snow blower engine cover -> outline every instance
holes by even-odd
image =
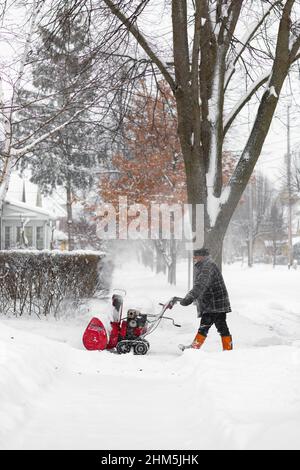
[[[147,315],[143,314],[139,311],[135,309],[130,309],[127,313],[127,320],[122,322],[121,327],[120,336],[124,339],[132,340],[140,336],[146,332],[147,319]]]

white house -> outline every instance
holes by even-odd
[[[34,248],[39,250],[52,248],[53,242],[53,238],[54,232],[57,227],[56,220],[66,216],[65,211],[53,198],[43,198],[38,187],[26,180],[21,179],[18,175],[13,175],[11,179],[9,189],[3,208],[0,224],[0,249],[10,249],[23,247]]]

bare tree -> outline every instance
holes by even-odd
[[[231,220],[227,234],[227,259],[231,258],[231,251],[239,250],[241,252],[243,246],[247,246],[248,262],[248,266],[252,267],[255,261],[256,245],[258,239],[264,239],[269,236],[269,222],[270,212],[276,196],[278,197],[279,191],[276,191],[269,180],[265,175],[259,173],[255,173],[248,185],[238,206],[235,211]]]
[[[298,151],[296,155],[293,155],[292,166],[292,182],[293,192],[299,196],[300,194],[300,156]]]
[[[284,218],[284,211],[279,199],[279,198],[273,199],[266,223],[268,230],[269,239],[272,243],[272,248],[273,268],[277,265],[278,256],[282,247],[283,242],[285,242],[287,238],[286,229],[286,222]]]
[[[102,0],[119,23],[134,39],[147,56],[156,72],[161,74],[169,84],[176,98],[178,118],[178,131],[186,167],[188,200],[190,204],[203,204],[205,208],[205,242],[216,260],[221,261],[222,245],[229,222],[247,185],[259,157],[273,118],[284,82],[292,65],[299,57],[300,37],[298,21],[294,19],[299,2],[292,0],[281,1],[203,0],[171,0],[171,12],[173,39],[173,55],[174,75],[147,35],[139,28],[138,20],[149,1]],[[222,156],[225,138],[247,103],[256,95],[259,99],[257,111],[253,117],[251,129],[230,181],[224,185],[222,177]],[[240,63],[252,80],[252,85],[236,102],[231,111],[227,112],[225,107]],[[267,66],[256,79],[252,77],[247,66],[255,54]],[[242,39],[238,37],[244,17],[251,26],[244,27],[245,33]]]

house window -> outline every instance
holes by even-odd
[[[26,225],[25,230],[25,238],[26,246],[29,247],[33,247],[33,227],[28,226],[28,228]]]
[[[37,227],[36,232],[36,246],[38,250],[43,250],[44,248],[44,227]]]
[[[33,246],[33,228],[29,226],[30,227],[25,227],[24,234],[24,238],[22,234],[23,230],[22,227],[17,227],[16,241],[18,246],[22,246],[31,247]]]
[[[17,227],[17,233],[16,242],[19,247],[22,243],[21,236],[21,227]]]
[[[6,250],[11,248],[11,231],[12,233],[11,227],[6,226],[5,229],[5,248]]]

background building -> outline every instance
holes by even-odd
[[[57,244],[55,238],[55,233],[58,228],[58,220],[66,216],[66,212],[60,204],[51,197],[43,197],[40,192],[38,186],[31,183],[27,180],[21,178],[17,175],[13,175],[11,179],[7,196],[4,203],[0,225],[1,234],[0,239],[0,248],[5,250],[9,249],[24,248],[43,250],[43,249],[60,248]]]

